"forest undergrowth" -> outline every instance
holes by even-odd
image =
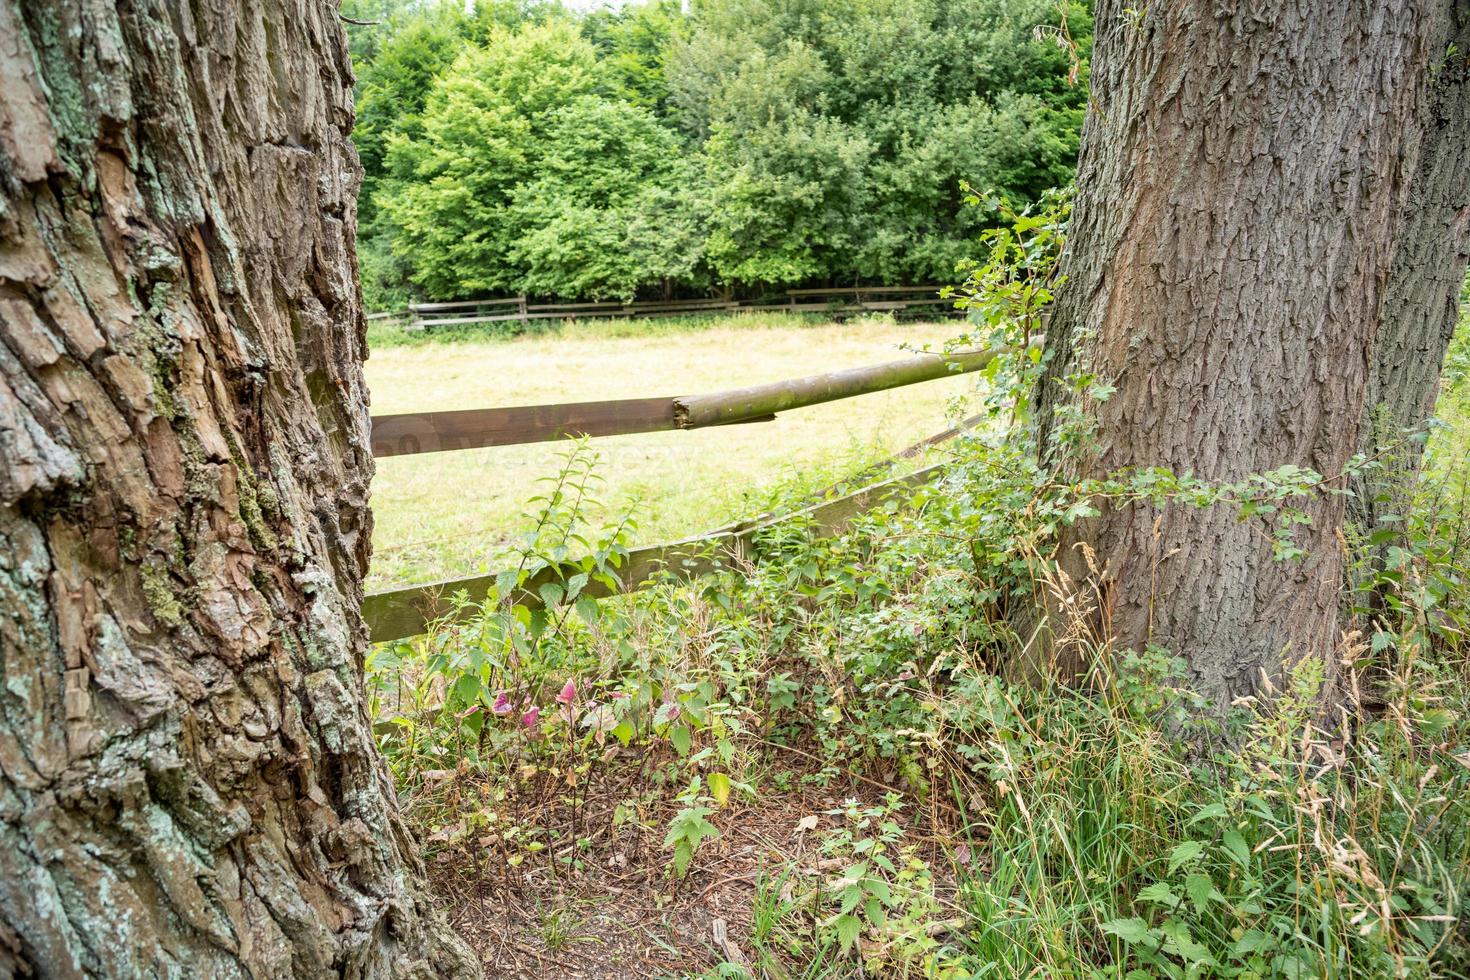
[[[1470,614],[1470,331],[1462,328],[1450,352],[1437,423],[1426,435],[1423,474],[1390,492],[1400,505],[1348,543],[1360,559],[1343,589],[1344,625],[1332,665],[1304,659],[1261,698],[1226,706],[1201,703],[1179,651],[1113,649],[1093,638],[1091,604],[1056,573],[1049,549],[1060,524],[1087,516],[1102,498],[1153,507],[1229,506],[1272,536],[1277,560],[1292,561],[1293,502],[1344,484],[1291,467],[1226,486],[1155,471],[1069,486],[1039,464],[1027,436],[1027,396],[1044,353],[1030,341],[1043,319],[1064,211],[1050,211],[994,231],[960,298],[971,314],[967,338],[1007,349],[983,381],[995,424],[949,446],[944,476],[860,516],[836,537],[818,537],[798,518],[772,527],[757,544],[759,560],[687,582],[678,574],[634,594],[597,602],[582,593],[591,581],[613,582],[638,514],[595,528],[584,519],[598,486],[595,451],[574,443],[532,503],[514,562],[484,604],[443,621],[429,635],[376,648],[367,667],[379,738],[450,914],[483,955],[490,976],[913,977],[1456,977],[1470,975],[1465,903],[1470,894],[1470,672],[1465,631]],[[1071,611],[1057,639],[1084,651],[1089,670],[1080,683],[1018,678],[1015,665],[1034,636],[1017,628],[1040,603]],[[520,587],[546,564],[564,572],[529,598]],[[1068,379],[1106,398],[1106,379]],[[1354,466],[1388,467],[1384,454]]]

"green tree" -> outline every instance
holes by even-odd
[[[947,280],[969,250],[981,216],[963,208],[961,188],[964,181],[1022,202],[1070,179],[1083,106],[1091,19],[1086,6],[1041,0],[797,0],[703,0],[693,8],[691,28],[672,43],[668,72],[671,111],[683,131],[703,143],[712,204],[707,254],[716,274],[726,280],[785,283],[806,279]]]
[[[710,187],[708,258],[720,279],[739,282],[786,283],[829,276],[845,267],[861,233],[873,145],[864,135],[822,111],[830,77],[819,53],[796,39],[775,54],[753,53],[723,86],[711,120],[711,134],[705,145],[706,176]]]
[[[342,13],[363,23],[349,24],[356,83],[357,120],[353,135],[363,167],[363,183],[359,198],[359,249],[365,298],[369,308],[383,308],[404,302],[413,266],[390,250],[394,229],[380,218],[376,202],[380,190],[389,179],[388,148],[394,137],[416,138],[422,135],[421,117],[431,88],[466,47],[483,45],[496,27],[507,28],[544,16],[549,5],[538,0],[493,0],[476,4],[467,13],[465,5],[447,0],[421,5],[405,0],[346,0]]]
[[[638,224],[641,202],[683,200],[661,192],[683,168],[676,138],[650,111],[610,95],[607,75],[593,45],[566,19],[494,33],[483,47],[467,49],[434,86],[426,102],[420,136],[395,136],[388,155],[392,179],[378,200],[393,227],[393,252],[412,266],[411,279],[430,296],[449,298],[498,290],[560,296],[632,296],[640,285],[694,269],[688,256],[673,265],[645,240],[638,248],[627,248],[631,225]]]
[[[649,0],[617,10],[602,8],[589,12],[583,22],[582,32],[595,46],[603,63],[609,91],[618,98],[638,106],[660,112],[664,111],[669,95],[665,69],[665,63],[671,43],[681,30],[684,20],[679,0]]]
[[[644,207],[652,206],[661,191],[674,185],[679,172],[677,139],[645,109],[591,95],[551,113],[542,147],[538,147],[537,179],[514,190],[507,216],[510,243],[506,258],[519,271],[519,289],[534,295],[632,298],[639,285],[685,271],[684,266],[649,268],[661,253],[677,251],[645,235],[641,247],[629,248],[630,231]]]
[[[389,148],[389,165],[395,179],[378,194],[378,203],[394,227],[393,252],[412,264],[411,279],[430,296],[450,298],[488,291],[517,289],[520,277],[506,259],[513,244],[508,211],[515,187],[532,179],[553,111],[595,90],[596,52],[569,23],[560,20],[512,32],[496,31],[484,47],[467,48],[435,84],[428,98],[419,136],[395,135]]]

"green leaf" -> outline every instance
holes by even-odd
[[[539,587],[538,594],[541,598],[544,605],[547,609],[553,609],[559,605],[564,594],[564,589],[559,583],[547,582]]]
[[[1289,980],[1307,980],[1321,975],[1314,962],[1305,955],[1300,953],[1294,953],[1289,955],[1281,956],[1274,960],[1273,965],[1278,973]]]
[[[1185,888],[1197,912],[1203,913],[1211,900],[1224,901],[1224,897],[1215,888],[1210,875],[1198,872],[1188,875]]]
[[[843,952],[851,948],[861,931],[861,921],[855,916],[851,914],[843,914],[837,918],[834,924]]]
[[[1206,947],[1194,939],[1192,934],[1185,924],[1172,920],[1160,929],[1167,935],[1166,947],[1172,950],[1189,963],[1199,963],[1213,965],[1214,962]]]
[[[1216,802],[1203,807],[1188,821],[1187,825],[1192,826],[1204,820],[1227,816],[1229,811],[1224,803]]]
[[[1250,861],[1250,850],[1241,833],[1237,830],[1232,828],[1222,835],[1222,843],[1228,852],[1242,868],[1248,868]]]
[[[1170,855],[1168,867],[1171,874],[1182,866],[1196,860],[1203,852],[1205,846],[1202,841],[1190,840],[1181,843],[1173,848]]]
[[[482,685],[478,675],[464,673],[456,680],[453,687],[453,696],[456,701],[467,704],[471,703],[479,696]]]
[[[578,599],[589,578],[588,573],[584,572],[573,575],[567,582],[565,593],[565,600],[570,601]]]
[[[1109,920],[1101,924],[1101,929],[1105,932],[1115,936],[1127,943],[1134,944],[1142,943],[1150,937],[1152,931],[1143,919],[1134,917]]]
[[[1433,708],[1423,712],[1418,720],[1420,729],[1428,738],[1437,739],[1453,725],[1457,718],[1456,712],[1446,708]]]
[[[680,840],[674,847],[673,863],[676,875],[681,877],[685,874],[693,856],[694,848],[687,840]]]
[[[1178,896],[1166,882],[1157,882],[1142,889],[1137,896],[1139,901],[1168,905],[1172,907],[1178,903]]]
[[[506,598],[516,586],[518,577],[517,570],[511,569],[502,572],[497,575],[495,583],[495,590],[498,598]]]
[[[1266,951],[1274,947],[1275,943],[1270,936],[1258,929],[1247,929],[1233,946],[1234,955],[1244,955],[1254,952]]]
[[[577,598],[575,604],[576,613],[589,625],[596,623],[600,606],[594,598],[584,595]]]
[[[711,796],[722,806],[726,805],[730,797],[731,791],[731,781],[727,774],[720,772],[716,772],[708,774],[708,783]]]
[[[691,745],[691,733],[688,727],[684,725],[676,725],[671,728],[669,733],[671,741],[680,756],[686,756],[689,752]]]
[[[864,887],[869,894],[877,898],[885,904],[892,905],[893,901],[890,888],[887,882],[876,878],[867,880]]]

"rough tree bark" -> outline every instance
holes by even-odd
[[[1227,482],[1290,464],[1339,475],[1358,444],[1373,334],[1420,140],[1421,99],[1431,55],[1431,0],[1369,4],[1336,0],[1235,4],[1191,0],[1135,6],[1124,0],[1101,0],[1097,6],[1092,105],[1084,128],[1072,229],[1048,340],[1053,359],[1042,387],[1040,436],[1052,459],[1081,477],[1155,465]],[[1157,643],[1187,657],[1194,687],[1222,708],[1299,656],[1329,653],[1337,639],[1343,497],[1321,494],[1305,506],[1313,524],[1297,533],[1306,559],[1276,563],[1258,521],[1241,522],[1229,507],[1118,505],[1068,531],[1059,546],[1064,571],[1098,597],[1095,628],[1122,648]],[[1098,424],[1097,449],[1067,460],[1057,450],[1056,408],[1073,397],[1060,379],[1077,370],[1094,372],[1117,388],[1108,400],[1080,405]],[[1094,551],[1101,574],[1091,572],[1083,544]]]
[[[354,236],[358,162],[348,139],[352,110],[345,37],[328,0],[0,1],[0,565],[0,976],[380,977],[476,974],[479,969],[431,912],[360,695],[365,633],[357,611],[369,545],[368,483],[371,472]]]
[[[1430,51],[1430,81],[1426,95],[1424,134],[1417,171],[1413,177],[1406,216],[1397,241],[1368,377],[1367,415],[1362,426],[1359,449],[1367,455],[1380,457],[1384,467],[1355,480],[1349,513],[1359,528],[1372,531],[1393,497],[1400,496],[1418,469],[1422,454],[1422,441],[1403,442],[1405,433],[1421,428],[1433,411],[1446,352],[1457,322],[1458,305],[1470,260],[1470,0],[1440,0],[1433,12],[1436,17]]]

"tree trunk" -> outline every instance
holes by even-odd
[[[350,65],[334,6],[322,0],[135,0],[131,3],[0,0],[0,595],[0,976],[381,977],[475,974],[477,966],[432,912],[364,708],[360,662],[366,636],[358,611],[372,525],[366,499],[371,470],[354,234],[359,167],[351,143]]]
[[[1403,511],[1398,500],[1410,490],[1422,455],[1422,441],[1404,441],[1405,434],[1420,429],[1433,411],[1446,352],[1457,322],[1458,305],[1470,260],[1470,0],[1440,0],[1430,54],[1430,71],[1423,142],[1403,225],[1396,246],[1368,378],[1367,413],[1360,435],[1360,450],[1381,465],[1354,482],[1349,514],[1362,531],[1373,531],[1381,514]]]
[[[1092,104],[1084,128],[1072,230],[1048,340],[1053,357],[1039,396],[1043,453],[1074,476],[1097,476],[1132,467],[1162,466],[1210,480],[1231,482],[1293,463],[1331,477],[1340,473],[1358,444],[1372,340],[1416,154],[1430,43],[1429,0],[1390,4],[1321,0],[1292,4],[1226,4],[1193,0],[1133,6],[1122,0],[1101,0],[1097,7]],[[1242,521],[1230,506],[1116,504],[1064,533],[1058,559],[1094,606],[1089,628],[1120,648],[1158,644],[1186,657],[1195,689],[1222,708],[1301,656],[1329,654],[1337,639],[1343,497],[1324,493],[1304,504],[1312,523],[1296,532],[1306,558],[1276,562],[1260,520]],[[1096,445],[1075,454],[1066,449],[1063,405],[1096,422]],[[1103,401],[1076,394],[1064,378],[1088,371],[1117,389]],[[1052,646],[1064,663],[1074,652]]]

